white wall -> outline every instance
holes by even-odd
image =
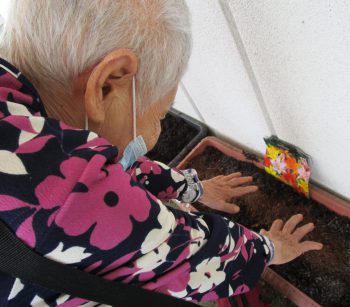
[[[264,119],[261,115],[260,107],[241,58],[223,15],[218,1],[188,0],[192,12],[194,39],[194,47],[188,71],[183,80],[185,86],[207,124],[223,134],[256,150],[263,150],[264,146],[262,138],[270,133]],[[194,112],[190,104],[181,102],[180,97],[184,97],[181,89],[176,106],[186,112]]]
[[[2,15],[5,19],[7,16],[7,15],[10,3],[11,0],[0,0],[0,15]]]
[[[194,50],[184,82],[187,91],[209,125],[235,141],[244,144],[253,149],[263,152],[262,137],[274,131],[279,137],[300,147],[313,157],[313,180],[350,199],[350,165],[349,161],[350,154],[350,1],[330,0],[187,0],[193,15]],[[186,111],[191,109],[191,105],[183,101],[176,106]]]

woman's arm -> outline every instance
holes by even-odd
[[[232,199],[242,196],[249,193],[256,192],[258,188],[252,184],[253,178],[249,176],[244,178],[240,172],[230,174],[226,176],[218,176],[202,182],[199,179],[197,173],[194,169],[188,169],[181,171],[175,168],[171,168],[159,162],[149,160],[144,157],[140,157],[128,171],[134,180],[142,184],[145,188],[159,199],[164,200],[176,199],[184,203],[191,203],[199,201],[204,205],[216,210],[233,214],[238,212],[239,208],[236,204],[232,203]]]
[[[172,168],[160,162],[150,160],[145,157],[141,157],[126,171],[132,176],[133,180],[140,183],[151,193],[159,199],[164,201],[174,199],[187,203],[197,201],[203,194],[203,190],[202,185],[199,180],[196,171],[192,169],[183,170],[181,171],[175,168]]]
[[[63,205],[55,215],[54,225],[63,230],[60,238],[47,236],[48,240],[57,240],[63,243],[63,248],[71,245],[77,237],[82,238],[81,245],[92,255],[77,265],[84,269],[98,263],[94,270],[94,274],[100,274],[105,278],[112,279],[128,283],[137,283],[148,289],[196,301],[202,301],[246,292],[255,285],[271,256],[271,245],[268,239],[247,229],[239,224],[214,214],[190,214],[165,206],[141,185],[133,180],[129,174],[125,173],[120,165],[104,165],[104,156],[95,155],[87,164],[78,158],[72,158],[71,165],[86,165],[75,185],[85,189],[73,189]],[[51,192],[59,187],[52,185]]]

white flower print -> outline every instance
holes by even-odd
[[[41,297],[37,295],[35,295],[35,296],[31,302],[31,305],[29,306],[36,307],[49,307]]]
[[[30,116],[31,117],[28,117],[29,122],[35,132],[36,133],[25,131],[27,130],[21,130],[19,138],[19,145],[21,145],[28,141],[32,140],[32,139],[40,134],[44,126],[45,122],[45,121],[43,118]]]
[[[170,290],[167,291],[172,295],[170,296],[173,296],[179,298],[183,298],[188,294],[186,290],[185,288],[185,290],[178,292],[174,292]]]
[[[41,117],[34,116],[30,116],[29,119],[30,122],[33,128],[37,133],[38,134],[40,134],[43,128],[45,123],[45,119]]]
[[[235,246],[235,242],[231,234],[228,234],[226,238],[224,246],[227,248],[228,248],[228,252],[231,253],[233,250]]]
[[[160,212],[157,218],[162,228],[156,228],[150,231],[142,244],[141,249],[141,253],[145,254],[153,250],[168,239],[170,235],[173,231],[176,225],[176,221],[174,216],[172,212],[168,210],[166,206],[160,201],[158,201],[160,208]]]
[[[181,174],[180,174],[172,169],[171,170],[171,176],[174,182],[180,182],[184,180],[184,176]]]
[[[39,134],[35,133],[28,132],[24,130],[23,129],[20,133],[19,140],[19,145],[21,145],[30,140],[31,140]]]
[[[187,259],[189,258],[196,253],[205,245],[207,241],[205,238],[205,233],[201,228],[198,230],[194,228],[192,228],[190,234],[191,240],[189,256],[188,254]]]
[[[90,132],[87,139],[87,142],[91,141],[99,137],[98,136],[96,133],[92,132]]]
[[[14,153],[4,150],[0,150],[0,172],[7,173],[5,174],[20,175],[26,175],[27,173],[26,169],[20,158]]]
[[[140,168],[136,168],[135,173],[136,176],[139,176],[142,172]]]
[[[149,272],[158,267],[166,261],[167,256],[169,253],[171,248],[170,247],[167,243],[163,243],[159,247],[138,259],[136,261],[136,266],[141,269],[135,273],[133,274],[135,275],[140,273]]]
[[[226,274],[221,271],[217,271],[220,266],[220,257],[214,257],[210,259],[206,259],[196,266],[196,271],[190,273],[190,279],[188,284],[193,290],[198,289],[198,293],[203,293],[209,290],[213,287],[218,285],[224,281]]]
[[[16,278],[11,290],[10,295],[9,294],[8,300],[10,300],[16,297],[18,293],[22,291],[24,287],[24,286],[20,279]]]
[[[167,170],[171,168],[167,165],[159,161],[154,161],[165,170]]]
[[[7,101],[6,105],[8,109],[8,111],[11,115],[28,116],[32,116],[32,115],[24,105],[18,103],[10,102],[12,101]]]
[[[65,294],[61,294],[56,300],[56,304],[58,305],[62,304],[67,301],[70,297],[70,295]]]
[[[70,264],[77,263],[81,262],[82,260],[91,256],[91,253],[85,253],[85,248],[80,247],[78,246],[74,246],[67,249],[63,251],[64,246],[62,242],[59,243],[59,244],[54,250],[44,256],[46,257],[53,260],[66,264]]]

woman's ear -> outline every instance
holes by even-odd
[[[113,95],[113,103],[120,103],[121,114],[123,114],[122,110],[125,106],[125,100],[130,101],[131,97],[130,87],[131,89],[132,76],[136,76],[138,65],[137,57],[131,49],[117,49],[108,54],[103,60],[96,65],[87,80],[85,94],[85,109],[89,120],[96,124],[101,124],[105,119],[108,108],[108,98]]]

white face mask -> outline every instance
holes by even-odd
[[[142,135],[136,136],[136,86],[135,77],[133,77],[132,86],[132,96],[133,118],[133,139],[126,147],[123,153],[123,155],[119,163],[122,164],[124,170],[126,170],[141,156],[145,155],[147,152],[147,148]],[[88,125],[87,114],[86,117],[85,129],[88,130]]]

